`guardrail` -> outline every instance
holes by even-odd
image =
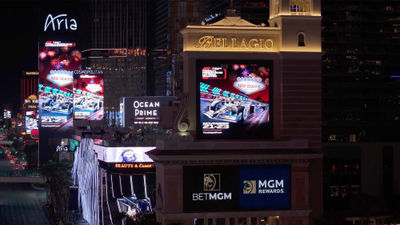
[[[0,171],[0,177],[40,177],[41,175],[39,171],[37,170],[10,170],[8,171]]]

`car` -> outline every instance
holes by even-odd
[[[254,113],[255,107],[250,101],[244,101],[232,99],[223,100],[217,99],[211,103],[203,114],[209,118],[219,120],[236,123],[241,122],[248,119],[248,116],[253,113]]]
[[[127,214],[129,213],[133,213],[134,215],[144,213],[152,213],[152,209],[150,199],[147,197],[143,199],[138,199],[134,193],[133,195],[128,197],[124,196],[121,198],[117,198],[117,203],[119,211],[119,212]]]

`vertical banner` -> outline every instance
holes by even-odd
[[[102,120],[104,113],[104,79],[102,71],[92,70],[78,70],[74,72],[73,103],[74,107],[73,114],[75,120]]]
[[[49,154],[54,151],[51,149],[58,144],[55,139],[66,138],[73,132],[72,128],[73,122],[73,71],[81,69],[81,53],[76,47],[75,42],[53,41],[46,41],[41,44],[39,50],[39,87],[38,91],[39,99],[39,108],[40,162],[46,162],[50,156]]]

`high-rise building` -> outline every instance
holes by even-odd
[[[354,138],[358,141],[382,141],[399,140],[400,132],[392,132],[394,128],[400,126],[400,84],[397,77],[400,71],[400,67],[395,59],[399,56],[400,21],[394,17],[394,11],[398,14],[400,9],[395,6],[393,1],[369,1],[362,4],[358,1],[322,1],[322,8],[324,17],[323,22],[322,40],[324,52],[323,62],[324,98],[324,140],[350,142]]]
[[[399,166],[394,162],[399,161],[400,153],[400,132],[398,132],[400,125],[400,66],[397,62],[400,52],[400,20],[398,16],[400,12],[400,5],[398,1],[385,1],[373,0],[367,1],[345,0],[322,0],[322,46],[324,54],[322,60],[323,96],[323,130],[324,172],[324,202],[327,207],[336,209],[348,209],[348,201],[353,197],[362,193],[381,199],[400,194]]]
[[[167,0],[156,0],[151,2],[153,10],[152,13],[151,27],[149,31],[149,39],[151,43],[151,48],[149,64],[149,74],[153,81],[150,85],[154,88],[150,93],[157,96],[169,96],[178,94],[181,90],[182,85],[183,63],[182,57],[180,54],[182,51],[182,37],[178,32],[188,24],[200,24],[203,17],[202,11],[203,6],[201,1],[193,0],[179,0],[175,1]]]
[[[20,82],[20,89],[21,93],[20,100],[20,106],[22,110],[25,101],[29,96],[33,95],[37,96],[38,88],[38,77],[39,73],[36,71],[24,71]]]
[[[90,14],[90,38],[89,43],[90,49],[84,50],[84,56],[83,65],[90,68],[104,71],[104,84],[105,110],[119,110],[119,101],[120,97],[129,96],[142,96],[147,94],[147,78],[146,74],[147,58],[146,60],[147,39],[148,1],[144,0],[113,0],[109,1],[97,0],[89,0]]]

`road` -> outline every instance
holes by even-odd
[[[46,202],[46,192],[43,190],[37,190],[33,188],[31,184],[22,183],[0,183],[0,225],[50,225],[50,224],[41,206]],[[0,160],[0,169],[6,170],[7,168],[8,161],[4,160]]]

